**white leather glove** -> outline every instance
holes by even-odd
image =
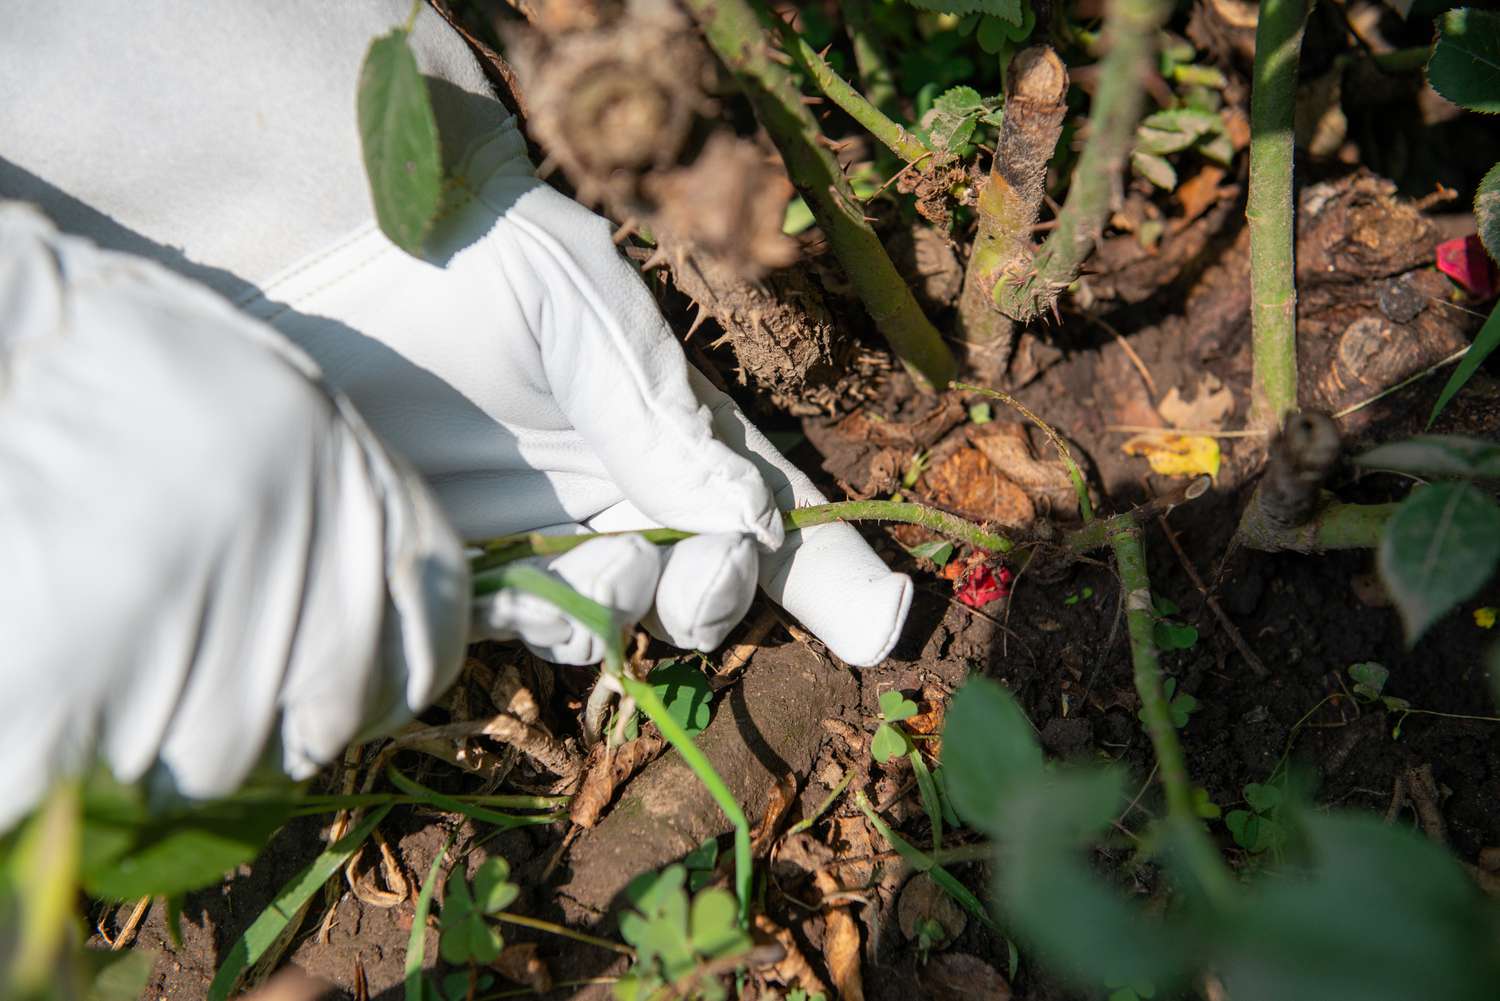
[[[890,572],[850,527],[829,524],[784,542],[776,508],[824,500],[722,396],[693,374],[643,283],[611,244],[607,223],[535,179],[519,135],[460,38],[431,10],[422,10],[411,40],[428,80],[458,196],[431,239],[426,263],[396,250],[374,227],[353,110],[359,65],[369,41],[405,20],[408,0],[356,4],[182,0],[173,4],[19,7],[0,40],[0,191],[42,203],[61,225],[110,245],[156,256],[218,288],[301,344],[360,409],[375,432],[422,471],[462,536],[472,539],[525,530],[623,529],[663,525],[707,534],[662,552],[633,539],[586,544],[550,565],[572,585],[682,646],[714,648],[747,608],[756,581],[845,660],[862,666],[882,660],[894,643],[911,599],[908,579]],[[504,593],[475,611],[477,637],[519,635],[547,658],[574,663],[599,659],[599,643],[544,603]]]
[[[54,777],[84,770],[98,752],[124,782],[152,773],[167,787],[196,798],[229,794],[271,747],[271,763],[299,779],[334,757],[366,724],[389,725],[426,705],[453,680],[467,627],[468,568],[459,543],[419,477],[389,456],[348,402],[319,385],[314,364],[284,339],[197,285],[139,258],[100,251],[82,239],[62,237],[32,207],[0,201],[0,728],[0,833],[41,796]]]

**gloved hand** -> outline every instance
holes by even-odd
[[[457,539],[418,475],[387,454],[349,402],[320,386],[311,360],[274,332],[231,308],[223,299],[151,262],[98,250],[81,239],[62,237],[31,207],[0,201],[0,725],[0,834],[44,793],[53,778],[87,768],[97,751],[123,782],[151,774],[168,788],[197,798],[228,794],[241,783],[270,744],[270,763],[300,779],[334,757],[366,724],[393,724],[430,702],[455,676],[467,628],[468,567]]]
[[[681,645],[707,649],[720,642],[751,601],[755,580],[845,660],[862,665],[882,660],[894,643],[911,599],[908,579],[891,573],[849,526],[828,524],[784,541],[776,509],[824,499],[722,396],[692,372],[642,282],[611,244],[608,224],[535,179],[520,136],[489,90],[462,40],[425,7],[410,38],[432,94],[455,196],[420,262],[397,250],[374,228],[353,113],[360,61],[370,40],[405,20],[408,0],[355,4],[184,0],[173,3],[98,9],[20,8],[0,40],[0,83],[27,100],[0,103],[1,189],[41,203],[63,226],[115,247],[152,254],[228,294],[299,343],[359,408],[377,435],[421,470],[462,536],[473,539],[529,529],[625,529],[660,524],[706,534],[664,552],[633,539],[590,542],[550,564],[572,585]],[[602,652],[591,636],[541,602],[503,593],[475,611],[476,636],[519,635],[548,659],[594,661]]]

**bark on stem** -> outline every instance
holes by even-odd
[[[823,136],[787,68],[771,58],[767,36],[750,0],[683,0],[714,52],[741,84],[760,121],[780,151],[792,181],[799,189],[867,311],[893,350],[926,390],[945,385],[957,371],[954,357],[907,287],[867,220],[847,180],[831,152],[817,141]]]
[[[1297,405],[1296,306],[1294,258],[1293,131],[1298,59],[1308,6],[1306,0],[1263,0],[1257,27],[1251,110],[1251,138],[1247,208],[1251,260],[1253,369],[1250,426],[1274,430]]]
[[[1052,48],[1042,45],[1022,50],[1010,63],[1003,120],[988,179],[977,196],[978,226],[958,306],[959,330],[972,349],[986,357],[985,369],[999,372],[1009,359],[1015,322],[996,307],[995,294],[996,283],[1023,281],[1032,259],[1032,234],[1044,198],[1047,166],[1056,147],[1066,111],[1067,70]]]
[[[1075,280],[1102,233],[1129,152],[1142,108],[1144,78],[1151,69],[1155,38],[1173,5],[1165,0],[1114,0],[1103,33],[1109,48],[1101,62],[1089,120],[1090,139],[1076,167],[1056,228],[1035,257],[1035,273],[1025,281],[996,283],[994,300],[1002,312],[1022,323],[1053,311],[1057,295]]]

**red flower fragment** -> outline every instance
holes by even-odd
[[[981,561],[970,565],[954,584],[957,600],[970,607],[978,608],[1009,595],[1013,576],[1009,568],[1003,566],[993,569]]]
[[[1443,242],[1436,247],[1436,263],[1439,270],[1452,279],[1477,300],[1483,302],[1493,297],[1500,286],[1495,263],[1489,256],[1478,235],[1471,235]]]

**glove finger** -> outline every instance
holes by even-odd
[[[559,406],[625,496],[654,521],[687,531],[748,533],[769,550],[779,545],[785,535],[771,495],[753,464],[714,437],[709,413],[702,407],[689,382],[687,361],[644,283],[611,243],[609,223],[556,192],[543,188],[530,192],[509,209],[506,217],[530,238],[525,260],[540,287],[561,291],[548,295],[536,337],[548,383]]]
[[[761,554],[750,537],[740,533],[713,533],[694,536],[663,548],[663,568],[653,607],[640,622],[652,635],[680,648],[707,651],[717,648],[747,611],[754,597]],[[587,523],[590,530],[602,532],[637,530],[659,527],[627,500],[602,511]]]
[[[906,575],[891,572],[853,527],[840,522],[793,532],[782,546],[760,560],[759,582],[769,596],[797,618],[845,662],[855,666],[872,666],[885,658],[896,643],[910,607],[913,586]],[[806,475],[788,462],[727,396],[715,389],[699,372],[691,372],[695,392],[713,412],[716,435],[754,462],[782,509],[824,503],[826,499]]]
[[[579,593],[614,610],[624,626],[638,622],[650,607],[661,571],[661,555],[658,548],[635,534],[593,540],[560,556],[533,562],[561,579]],[[476,603],[475,622],[477,638],[519,638],[539,656],[551,662],[576,665],[596,663],[604,658],[603,639],[544,599],[515,590],[503,590]]]

